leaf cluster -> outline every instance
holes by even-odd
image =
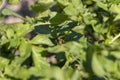
[[[119,41],[120,33],[120,0],[38,0],[38,2],[30,7],[30,10],[36,13],[36,16],[32,18],[26,16],[23,23],[7,24],[0,24],[0,79],[3,80],[120,80],[120,49],[119,45],[120,45]],[[20,15],[5,9],[0,15],[2,17],[12,15],[20,17]],[[47,61],[47,56],[53,54],[54,54],[57,61],[57,63],[51,64]],[[19,3],[19,0],[10,0],[10,3],[14,4]]]

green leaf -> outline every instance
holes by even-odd
[[[10,65],[11,66],[20,67],[25,61],[26,60],[30,57],[32,49],[32,45],[26,41],[24,40],[22,40],[20,46],[18,50],[19,53],[17,54],[20,56],[16,56],[15,59],[13,59]]]
[[[84,80],[82,79],[91,80],[120,80],[120,55],[119,57],[120,49],[120,41],[119,37],[120,27],[120,0],[23,0],[7,0],[9,1],[7,5],[13,6],[15,4],[21,5],[20,1],[25,2],[27,1],[31,6],[31,2],[38,1],[30,7],[30,11],[34,11],[35,15],[34,17],[27,17],[23,18],[17,13],[21,13],[22,5],[20,10],[16,13],[9,9],[5,9],[1,12],[0,17],[0,74],[0,80]],[[1,23],[7,20],[11,15],[18,17],[24,20],[24,23],[6,24]],[[49,55],[50,52],[56,55],[55,57],[57,60],[57,64],[49,64],[46,59]],[[32,39],[26,39],[26,35],[32,32],[36,34]],[[0,4],[4,1],[0,0]],[[111,42],[113,44],[106,44]]]
[[[111,59],[109,59],[103,56],[99,56],[98,58],[102,66],[106,72],[112,73],[113,71],[113,73],[117,71],[117,63],[115,62]],[[112,66],[111,67],[111,65],[112,65]]]
[[[118,59],[120,59],[119,51],[115,51],[111,52],[111,55]]]
[[[6,32],[6,34],[9,40],[10,39],[14,37],[14,33],[13,29],[9,28],[8,28]]]
[[[30,43],[35,44],[42,44],[52,46],[54,45],[49,38],[49,36],[47,35],[39,34],[35,36],[30,42]]]
[[[5,74],[11,77],[13,77],[17,79],[21,79],[25,80],[29,78],[30,76],[27,69],[24,67],[17,67],[13,66],[15,67],[11,66],[7,66],[5,69]]]
[[[66,21],[67,19],[67,15],[60,13],[58,13],[49,21],[53,24],[60,24]]]
[[[8,43],[10,41],[5,37],[7,36],[2,36],[0,43],[2,45]]]
[[[43,73],[43,72],[39,70],[41,69],[36,67],[32,67],[28,69],[30,75],[33,75],[38,77],[42,75]]]
[[[57,0],[58,2],[59,3],[65,6],[69,5],[69,1],[67,0]]]
[[[23,40],[20,45],[19,49],[20,51],[20,56],[23,57],[30,53],[31,51],[31,44],[30,44],[24,40]]]
[[[91,67],[92,65],[92,69],[95,74],[96,75],[100,77],[103,77],[105,74],[105,72],[102,65],[101,64],[98,59],[96,53],[93,54],[92,62]]]
[[[113,13],[117,13],[120,14],[119,8],[120,10],[120,3],[119,5],[113,4],[112,4],[109,10]]]
[[[74,8],[75,7],[71,4],[65,8],[64,11],[67,15],[72,16],[76,16],[80,13]]]
[[[41,54],[44,49],[44,48],[33,46],[32,47],[32,56],[35,67],[38,67],[40,69],[45,69],[49,67],[48,62],[47,64],[46,58],[42,57]]]
[[[39,3],[31,7],[32,10],[37,13],[43,12],[51,8],[55,3],[53,0],[40,0],[37,2]]]
[[[9,61],[9,59],[2,57],[0,57],[0,73],[3,69],[4,71],[4,68],[8,65]],[[1,76],[1,75],[0,74],[0,76]]]
[[[120,20],[120,13],[115,17],[114,21]]]
[[[79,25],[81,26],[77,26],[72,29],[74,31],[81,34],[84,34],[84,31],[85,25]]]
[[[82,14],[84,12],[84,8],[82,2],[79,0],[75,1],[77,0],[72,0],[71,4],[70,4],[63,9],[66,14],[73,20],[77,21],[79,18],[82,19],[79,17],[77,16],[80,16],[80,12]]]
[[[10,4],[19,4],[20,2],[20,0],[9,0]]]
[[[7,9],[4,9],[2,12],[2,14],[7,15],[11,15],[21,18],[22,19],[24,18],[20,15],[11,10]]]
[[[15,26],[15,28],[14,28],[16,32],[16,36],[19,37],[24,37],[25,35],[33,30],[33,26],[32,25],[27,23],[25,24],[20,23],[13,26]]]
[[[84,8],[81,0],[72,0],[72,2],[71,2],[77,11],[82,11],[83,9]]]
[[[96,2],[97,6],[105,10],[108,10],[108,4],[106,2],[106,4],[102,2],[97,0],[92,0]]]
[[[17,48],[20,44],[20,39],[16,38],[18,39],[11,39],[10,42],[9,49],[15,47],[13,48]]]

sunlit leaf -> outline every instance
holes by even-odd
[[[50,67],[49,66],[45,58],[41,56],[41,54],[44,49],[43,48],[39,48],[39,47],[32,46],[32,51],[33,53],[32,54],[34,65],[40,69],[45,69],[46,67]]]
[[[38,35],[34,37],[31,41],[32,44],[41,44],[53,46],[53,44],[49,38],[49,36],[41,34],[38,34]]]
[[[119,56],[120,50],[120,40],[119,36],[120,32],[120,0],[6,0],[9,2],[5,6],[0,6],[0,10],[2,7],[5,8],[1,11],[0,18],[0,80],[120,80],[120,54]],[[7,21],[11,21],[11,16],[13,16],[21,19],[24,21],[21,23],[7,24]],[[16,6],[20,8],[17,11],[9,10],[8,6]],[[34,17],[28,17],[30,15],[25,15],[28,14],[33,14],[34,12]],[[55,63],[50,62],[50,60],[56,60]],[[4,0],[0,0],[0,5],[2,4]],[[22,13],[23,9],[28,9],[23,11],[26,14]],[[28,38],[28,34],[30,34],[30,38]],[[25,8],[21,5],[27,6]],[[28,13],[27,11],[31,12],[33,13]],[[22,17],[24,15],[27,17]]]
[[[24,56],[30,53],[31,51],[31,44],[30,44],[23,40],[21,44],[20,45],[20,49],[19,47],[20,52],[20,56]]]
[[[97,58],[96,54],[93,54],[92,62],[91,67],[92,65],[92,69],[95,74],[96,75],[102,77],[105,75],[105,72],[101,64]]]

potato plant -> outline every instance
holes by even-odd
[[[38,2],[28,8],[35,13],[34,17],[25,16],[25,17],[22,16],[9,9],[5,8],[0,12],[0,21],[7,16],[15,16],[23,20],[22,22],[11,24],[0,24],[0,80],[119,80],[120,78],[120,41],[119,43],[120,37],[120,0],[36,0]],[[14,4],[16,5],[20,3],[20,0],[9,0],[9,4]],[[0,2],[2,5],[2,0]]]

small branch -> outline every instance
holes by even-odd
[[[120,37],[120,33],[112,39],[109,43],[110,45],[112,43]]]
[[[47,22],[45,23],[38,23],[33,26],[35,26],[46,25],[50,25],[52,23]]]
[[[2,0],[2,3],[0,7],[0,12],[5,8],[8,2],[8,0]]]

